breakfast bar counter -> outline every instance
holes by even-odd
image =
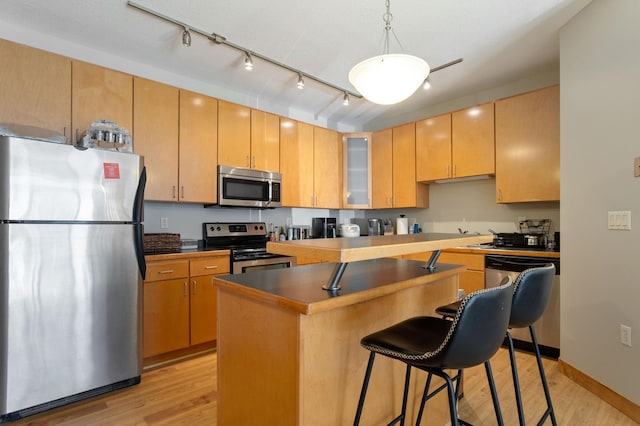
[[[358,254],[343,252],[333,262],[351,261],[341,277],[339,291],[327,291],[322,288],[334,271],[335,263],[324,263],[284,269],[215,277],[218,301],[217,373],[218,377],[218,425],[243,425],[268,424],[289,425],[339,425],[352,424],[369,353],[360,347],[360,339],[368,334],[413,316],[433,314],[436,307],[456,299],[458,287],[458,275],[465,270],[464,266],[440,264],[433,270],[425,268],[422,261],[385,258],[384,244],[376,241],[379,251],[377,257],[355,261]],[[401,363],[380,357],[370,383],[361,425],[385,424],[400,411],[405,366]],[[425,423],[430,424],[444,424],[449,417],[445,393],[427,406]],[[416,371],[412,378],[407,420],[410,424],[416,413],[425,379],[424,372]],[[460,241],[443,239],[433,250],[460,245]],[[314,251],[327,258],[327,248]],[[311,257],[308,250],[299,255]]]

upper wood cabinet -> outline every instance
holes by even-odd
[[[452,113],[452,154],[453,178],[467,177],[491,174],[495,174],[495,141],[494,118],[494,104],[492,102],[457,111]]]
[[[251,145],[250,154],[251,168],[279,172],[280,170],[280,120],[279,116],[259,110],[251,109]]]
[[[376,209],[381,208],[393,208],[393,177],[392,162],[393,148],[392,129],[389,128],[372,133],[371,150],[372,178],[372,208]]]
[[[442,115],[422,120],[416,122],[416,177],[417,181],[422,182],[432,181],[440,179],[448,179],[452,177],[451,154],[452,154],[451,121],[451,113]]]
[[[218,103],[217,99],[180,89],[179,132],[179,168],[178,184],[179,188],[178,201],[185,202],[212,204],[217,202],[217,113]]]
[[[71,60],[65,57],[33,48],[0,39],[0,122],[12,123],[35,126],[55,131],[69,137],[71,136]]]
[[[312,125],[285,118],[280,118],[280,167],[282,175],[282,205],[288,207],[314,207],[314,176],[313,172],[314,144],[314,129]]]
[[[314,185],[314,194],[315,200],[314,207],[323,208],[338,209],[341,207],[342,163],[342,159],[341,140],[338,132],[332,130],[314,126],[314,153],[313,157]]]
[[[428,185],[416,182],[415,124],[411,123],[372,133],[372,169],[376,171],[372,175],[372,208],[394,208],[417,207],[428,207],[429,200]]]
[[[393,186],[393,208],[416,207],[428,207],[428,186],[425,184],[418,184],[416,180],[416,170],[415,123],[410,123],[392,128],[393,152],[392,156]]]
[[[558,201],[560,197],[560,114],[559,87],[557,85],[497,101],[496,105],[496,202],[501,203],[545,201]]]
[[[134,152],[144,156],[144,161],[147,172],[147,183],[145,191],[145,200],[164,201],[178,201],[178,164],[179,148],[178,144],[179,132],[178,124],[179,116],[179,90],[174,87],[142,78],[134,77],[134,129],[133,142]]]
[[[250,158],[251,154],[251,108],[225,101],[220,100],[218,103],[218,164],[230,166],[249,168],[251,164]]]
[[[356,209],[371,208],[372,204],[371,195],[371,182],[372,178],[371,155],[371,133],[350,133],[342,135],[343,173],[343,192],[342,208]]]
[[[494,107],[493,102],[449,113],[416,122],[416,167],[417,181],[424,182],[445,179],[468,177],[495,173]]]
[[[75,142],[81,133],[89,128],[92,122],[102,119],[114,122],[131,133],[133,132],[133,77],[127,74],[79,61],[72,61],[72,117],[73,141]]]
[[[283,182],[282,197],[283,206],[294,207],[340,208],[341,168],[342,168],[340,142],[340,137],[337,132],[289,119],[280,118],[280,164]]]

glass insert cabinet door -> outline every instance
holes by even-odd
[[[371,208],[371,176],[372,172],[371,167],[371,133],[350,133],[343,135],[343,147],[344,169],[343,207],[356,209],[365,208]]]

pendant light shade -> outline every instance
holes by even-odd
[[[403,101],[412,95],[423,83],[429,74],[430,70],[429,65],[422,59],[414,56],[403,54],[386,54],[367,59],[354,66],[349,73],[348,78],[352,85],[368,100],[376,104],[389,105]]]

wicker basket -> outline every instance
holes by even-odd
[[[180,234],[162,233],[155,233],[151,234],[144,234],[143,239],[144,254],[158,254],[179,252],[181,251]]]

